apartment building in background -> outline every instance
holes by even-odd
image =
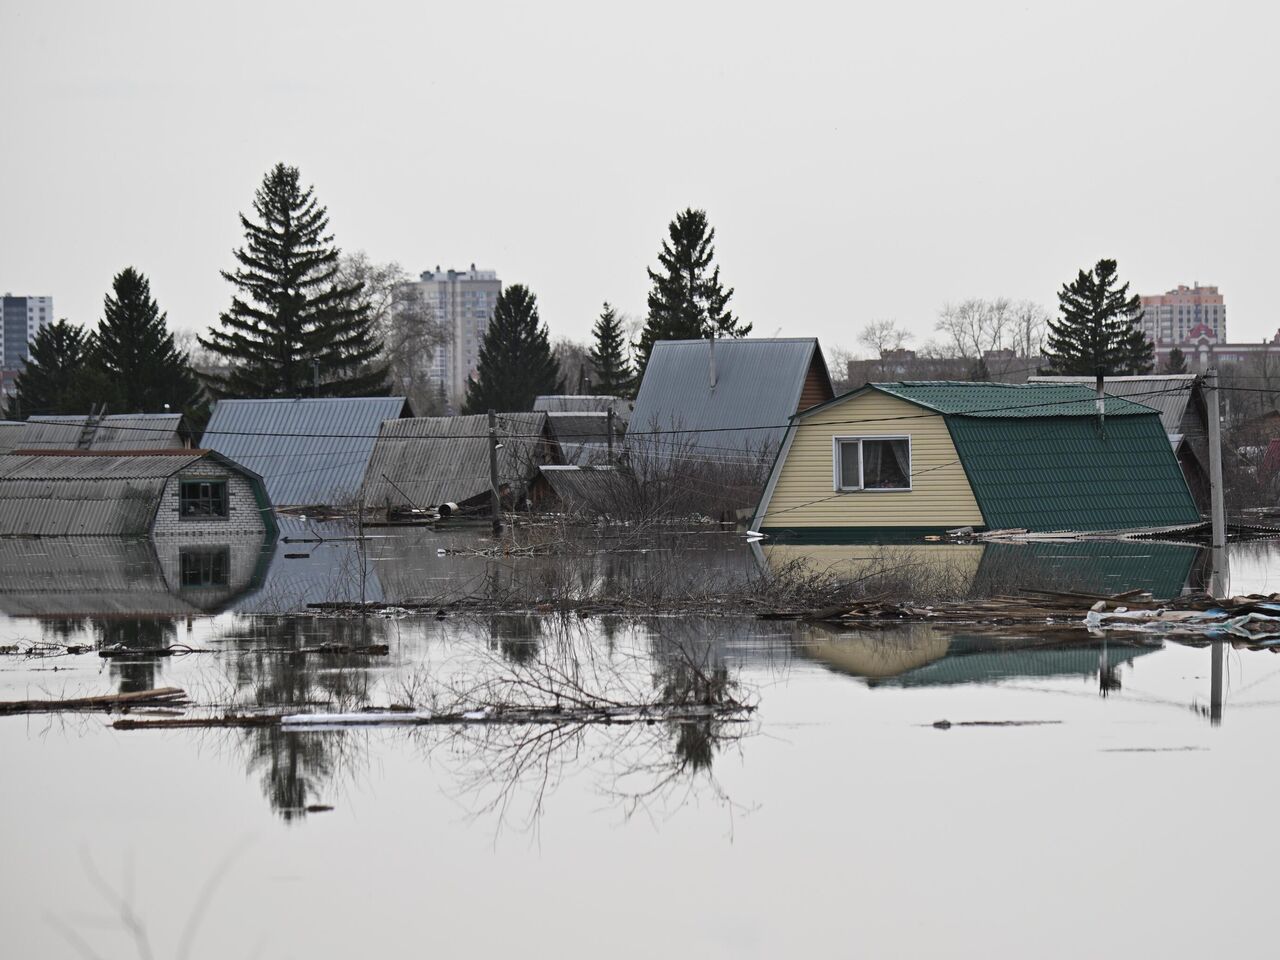
[[[9,397],[13,394],[15,381],[30,354],[30,344],[39,329],[53,320],[52,298],[47,296],[16,296],[6,293],[0,299],[0,392]]]
[[[452,412],[456,412],[465,398],[466,382],[476,371],[481,344],[502,288],[495,270],[477,270],[474,262],[468,270],[441,270],[438,265],[434,271],[424,271],[416,284],[438,320],[451,332],[450,342],[436,348],[429,371],[433,385],[443,385]]]
[[[1193,343],[1205,336],[1218,342],[1226,342],[1226,311],[1223,297],[1216,286],[1204,286],[1196,283],[1191,286],[1179,285],[1163,294],[1140,297],[1143,313],[1141,328],[1159,351],[1166,352],[1174,346]]]

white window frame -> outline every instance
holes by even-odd
[[[836,435],[832,437],[833,471],[833,488],[837,493],[855,492],[878,493],[893,493],[910,492],[913,488],[913,455],[910,435]],[[908,486],[900,488],[868,488],[864,486],[865,479],[863,471],[865,463],[861,443],[868,440],[882,441],[893,440],[906,440],[908,447]],[[858,442],[859,469],[858,474],[859,486],[854,487],[841,486],[841,443]]]

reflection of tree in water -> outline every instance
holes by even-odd
[[[89,627],[89,621],[84,619],[66,618],[52,618],[42,620],[40,624],[42,637],[46,641],[64,644],[85,634]]]
[[[172,644],[177,634],[177,624],[173,619],[96,619],[91,622],[97,646],[101,649],[119,646],[129,650],[151,650],[165,648]],[[141,659],[115,658],[110,659],[110,672],[122,693],[153,689],[157,684],[157,675],[163,661],[156,656]]]
[[[232,661],[232,677],[239,699],[267,709],[322,708],[340,711],[357,710],[369,704],[371,695],[370,656],[350,653],[302,653],[300,649],[329,644],[356,648],[380,641],[384,622],[365,618],[324,620],[289,617],[254,618],[221,638],[241,651]],[[248,772],[260,774],[263,792],[273,807],[287,822],[305,816],[311,806],[321,803],[326,789],[337,779],[348,777],[363,757],[363,740],[351,731],[288,731],[278,728],[258,728],[241,731],[248,754]]]
[[[540,653],[540,640],[542,633],[541,619],[537,616],[529,614],[505,615],[507,614],[493,615],[489,621],[490,646],[500,651],[503,657],[514,663],[521,664],[531,663]]]
[[[685,627],[662,629],[653,639],[654,684],[665,702],[696,704],[710,706],[724,703],[733,696],[733,683],[718,643],[709,633],[697,634]],[[679,773],[706,773],[710,775],[715,753],[725,734],[722,722],[707,718],[673,723],[674,753]]]
[[[536,829],[548,797],[560,783],[584,774],[598,776],[600,791],[628,817],[640,811],[657,818],[672,815],[688,801],[708,794],[731,809],[738,809],[715,780],[713,762],[718,753],[754,731],[744,712],[671,721],[594,723],[574,719],[573,709],[587,704],[609,705],[629,711],[662,710],[674,707],[720,709],[740,706],[738,685],[723,660],[719,643],[706,637],[701,628],[661,623],[646,652],[610,649],[604,654],[599,634],[569,619],[533,618],[544,634],[534,653],[522,659],[513,658],[496,635],[488,647],[506,659],[487,664],[489,677],[462,699],[474,706],[521,708],[537,702],[566,708],[564,722],[461,725],[451,728],[424,727],[414,731],[429,755],[445,764],[458,785],[458,796],[476,816],[494,816],[499,830],[513,822],[522,829]]]

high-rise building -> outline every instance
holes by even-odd
[[[425,300],[451,335],[449,342],[437,347],[430,368],[430,377],[433,384],[442,385],[454,410],[459,408],[465,396],[467,379],[475,373],[482,341],[502,288],[495,270],[477,270],[474,262],[468,271],[442,270],[437,266],[435,271],[423,271],[417,284]]]
[[[16,296],[6,293],[0,300],[0,368],[7,370],[20,370],[29,356],[31,342],[38,330],[53,319],[52,297]]]
[[[1144,314],[1140,325],[1143,331],[1156,347],[1158,352],[1166,352],[1174,346],[1194,342],[1211,334],[1211,339],[1221,342],[1226,342],[1226,318],[1224,301],[1216,286],[1202,286],[1197,283],[1192,286],[1180,285],[1164,294],[1140,297]]]

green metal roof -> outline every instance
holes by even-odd
[[[999,417],[959,414],[945,417],[948,427],[984,519],[989,529],[1022,528],[1034,531],[1098,531],[1197,523],[1200,517],[1156,412],[1138,407],[1146,415],[1111,416],[1109,400],[1104,434],[1093,416]]]
[[[990,543],[985,546],[971,590],[976,597],[1010,593],[1022,586],[1103,594],[1113,594],[1136,589],[1148,590],[1159,599],[1179,596],[1188,582],[1201,548],[1192,545],[1130,540],[1085,540],[1023,543]]]
[[[875,389],[947,415],[974,417],[1016,418],[1057,417],[1092,417],[1096,415],[1096,394],[1092,388],[1078,384],[1016,384],[954,381],[907,381],[903,382],[869,384]],[[1108,418],[1152,413],[1151,408],[1130,401],[1107,396],[1104,413]]]

